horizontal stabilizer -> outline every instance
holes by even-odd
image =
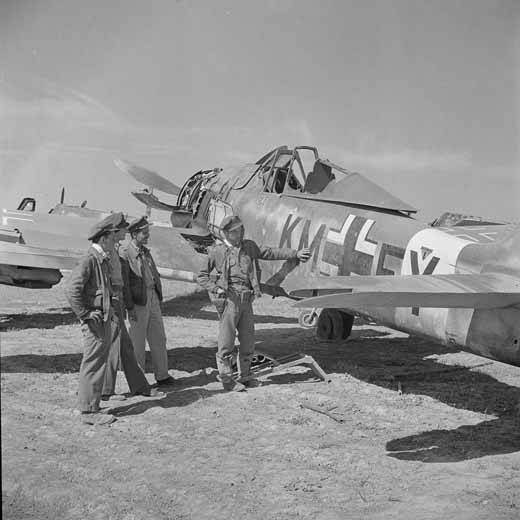
[[[157,189],[159,191],[173,195],[178,195],[181,190],[178,186],[155,172],[146,169],[126,161],[119,159],[113,161],[118,168],[132,177],[140,183],[153,189]]]
[[[500,273],[480,274],[415,275],[395,276],[317,277],[306,289],[297,289],[290,292],[291,296],[305,299],[295,304],[296,307],[338,308],[357,308],[369,306],[459,308],[476,308],[483,309],[507,307],[520,304],[520,279]]]

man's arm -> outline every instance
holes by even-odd
[[[210,275],[215,267],[215,263],[212,251],[208,251],[207,262],[204,264],[199,273],[197,279],[198,284],[205,288],[208,292],[213,293],[217,289],[216,282],[212,280]]]
[[[280,260],[297,259],[302,262],[306,262],[310,258],[311,254],[309,249],[305,248],[300,250],[291,249],[287,248],[276,248],[265,246],[257,246],[257,258],[263,260]]]
[[[123,291],[124,307],[129,311],[133,310],[135,305],[130,288],[129,273],[130,268],[127,260],[122,256],[120,256],[121,266],[121,270],[123,281]]]
[[[157,268],[156,264],[151,254],[149,254],[151,268],[155,286],[158,294],[159,299],[162,303],[163,297],[162,287],[160,275]]]
[[[88,317],[91,311],[85,307],[83,296],[84,288],[91,275],[92,269],[91,259],[85,256],[73,270],[65,292],[70,305],[73,311],[81,321]]]
[[[260,245],[258,248],[257,255],[258,259],[263,260],[285,260],[290,259],[297,258],[297,250],[288,248],[277,248]]]

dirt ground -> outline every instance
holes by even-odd
[[[167,283],[164,309],[171,372],[179,381],[162,400],[134,397],[110,407],[118,420],[109,427],[82,426],[74,409],[81,352],[80,328],[67,306],[61,285],[50,291],[31,291],[0,287],[3,519],[112,519],[117,520],[164,519],[446,519],[520,519],[520,422],[516,407],[520,397],[520,369],[496,362],[474,369],[439,371],[448,365],[474,366],[487,360],[359,321],[349,342],[335,343],[315,340],[313,331],[300,329],[289,300],[265,298],[254,304],[257,315],[257,348],[276,356],[298,351],[312,356],[331,377],[331,383],[317,381],[311,370],[299,366],[264,379],[265,385],[242,393],[223,393],[215,377],[216,313],[205,296],[190,284]],[[119,374],[118,391],[128,391],[123,374]],[[305,405],[329,412],[331,417],[301,406]]]

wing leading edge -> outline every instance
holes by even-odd
[[[520,279],[509,275],[498,273],[479,274],[417,275],[391,276],[364,276],[316,278],[308,288],[289,291],[290,296],[304,299],[294,305],[297,307],[338,308],[355,308],[369,306],[459,308],[473,308],[486,309],[507,307],[520,304]]]

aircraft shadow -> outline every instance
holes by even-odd
[[[388,441],[386,445],[389,456],[402,460],[429,462],[454,462],[496,454],[512,453],[520,450],[520,417],[515,409],[520,400],[520,389],[503,383],[484,373],[467,369],[443,372],[445,366],[426,356],[457,351],[420,338],[387,339],[371,337],[360,337],[371,331],[353,331],[353,338],[346,342],[319,341],[313,337],[312,331],[291,328],[275,330],[258,330],[256,336],[258,349],[277,357],[297,351],[311,355],[327,373],[347,373],[358,379],[396,391],[398,379],[401,383],[401,392],[428,396],[453,407],[498,416],[474,425],[464,425],[452,430],[432,430]],[[418,373],[413,377],[400,376],[407,372]]]
[[[141,414],[152,408],[171,408],[187,406],[195,402],[225,392],[222,388],[212,390],[208,390],[204,388],[193,388],[193,386],[203,386],[208,383],[216,381],[216,377],[203,374],[177,380],[177,384],[172,388],[163,390],[167,393],[166,397],[159,399],[147,399],[147,400],[111,408],[109,412],[117,417],[122,417]],[[304,381],[308,380],[309,376],[305,374],[286,374],[277,376],[275,380],[266,382],[263,386],[271,384],[290,384],[300,381]],[[188,386],[190,388],[182,388]]]
[[[193,293],[176,297],[163,301],[161,305],[163,316],[174,316],[195,319],[214,320],[218,320],[218,315],[215,308],[211,303],[206,290],[200,290]],[[255,315],[255,323],[297,323],[297,319],[282,316],[266,315]],[[203,309],[209,305],[211,310]]]
[[[46,312],[34,313],[24,313],[4,314],[0,315],[0,331],[34,329],[52,329],[59,326],[65,326],[80,323],[69,307],[49,308]],[[217,310],[205,310],[204,307],[209,306],[213,307],[205,290],[199,291],[167,300],[161,304],[163,316],[210,320],[218,320]],[[296,319],[282,316],[266,315],[258,315],[254,318],[256,323],[297,323]]]
[[[297,352],[311,355],[327,373],[347,373],[356,378],[397,392],[396,375],[411,371],[419,376],[399,378],[404,393],[429,396],[453,407],[497,416],[474,425],[464,425],[452,430],[435,429],[387,441],[388,455],[397,459],[430,462],[453,462],[496,454],[511,453],[520,450],[520,422],[514,411],[520,399],[520,389],[503,383],[484,373],[466,369],[449,372],[439,372],[444,366],[428,356],[450,352],[447,348],[421,338],[385,339],[383,333],[373,330],[354,330],[351,340],[342,342],[320,341],[315,338],[314,332],[296,327],[280,327],[256,330],[256,349],[277,357]],[[215,368],[216,341],[204,346],[170,348],[168,352],[169,368],[188,372],[193,375],[181,379],[161,406],[183,406],[207,395],[208,390],[201,388],[195,389],[187,387],[202,387],[215,380]],[[81,353],[49,355],[24,354],[1,357],[1,373],[75,373],[80,369]],[[311,382],[314,376],[310,370],[303,373],[280,373],[267,378],[264,384],[287,384],[306,381]],[[147,352],[147,372],[149,377],[152,371],[150,353]],[[130,413],[141,413],[139,408]],[[150,401],[150,406],[158,406]]]
[[[109,413],[117,417],[122,417],[142,414],[148,410],[154,408],[162,408],[166,409],[171,408],[187,406],[199,400],[204,399],[223,392],[223,390],[209,390],[201,388],[187,388],[189,389],[170,390],[166,390],[167,394],[163,399],[149,399],[135,403],[115,407],[110,409]]]
[[[52,329],[59,326],[64,326],[71,325],[79,322],[68,306],[63,308],[49,309],[48,312],[34,313],[21,313],[0,315],[0,331],[4,330],[20,330],[36,328],[41,329]]]

